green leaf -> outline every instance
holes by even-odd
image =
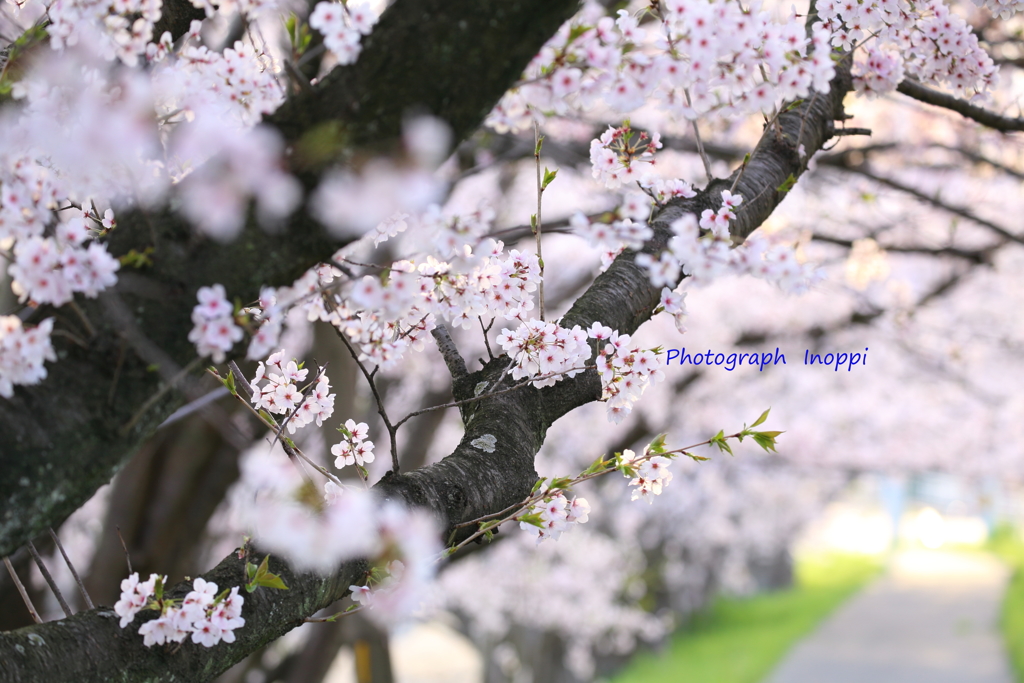
[[[770,408],[763,412],[757,420],[750,425],[750,427],[754,427],[758,426],[764,422],[767,418],[770,412]]]
[[[284,583],[280,576],[269,572],[267,572],[265,576],[256,582],[260,586],[281,590],[288,590],[288,587]]]
[[[558,478],[554,478],[549,485],[548,490],[560,490],[569,488],[572,482],[571,478],[565,477]]]
[[[683,451],[682,454],[692,459],[697,462],[701,462],[710,460],[710,458],[696,455],[687,451]]]
[[[555,171],[550,171],[549,169],[545,168],[543,179],[541,185],[542,190],[546,189],[551,182],[556,178],[558,172],[557,168]]]
[[[269,572],[269,554],[264,557],[255,574],[254,580],[258,582],[262,578]]]
[[[543,520],[540,513],[531,513],[522,515],[516,517],[515,520],[536,526],[540,528],[544,528]]]
[[[535,156],[539,156],[543,145],[544,140],[544,136],[538,136],[535,148]]]
[[[536,493],[546,480],[547,479],[542,477],[537,480],[533,486],[531,490],[531,494]]]
[[[776,452],[776,437],[784,432],[772,431],[770,432],[753,432],[751,436],[757,444],[763,448],[767,452]]]
[[[593,474],[606,469],[610,461],[606,460],[603,455],[602,455],[589,466],[583,473],[583,475]]]
[[[228,389],[232,396],[237,396],[237,390],[235,382],[235,379],[231,370],[230,369],[223,381],[224,386]]]
[[[727,442],[724,435],[724,430],[721,430],[716,436],[709,440],[709,445],[713,445],[718,447],[720,451],[727,452],[731,455],[733,455],[731,448]]]
[[[792,173],[776,188],[778,193],[786,193],[792,189],[796,182],[796,178]]]
[[[138,269],[153,265],[153,261],[150,257],[154,252],[154,248],[151,246],[145,248],[141,253],[134,248],[117,259],[123,267],[130,267]]]
[[[667,433],[662,433],[657,436],[648,446],[646,450],[649,453],[664,453],[666,449],[665,444],[667,436]]]

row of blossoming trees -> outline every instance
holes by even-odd
[[[1009,219],[1020,200],[1013,78],[998,82],[997,61],[1015,69],[1016,4],[822,3],[799,9],[671,0],[609,8],[599,3],[399,0],[383,12],[371,4],[319,2],[298,12],[277,3],[58,2],[5,5],[0,240],[11,284],[11,313],[0,318],[1,555],[11,555],[9,596],[36,546],[124,467],[112,493],[91,503],[129,531],[127,543],[109,529],[79,543],[101,606],[0,636],[4,674],[12,680],[211,679],[350,593],[359,612],[387,626],[420,610],[439,567],[443,597],[489,654],[492,678],[510,677],[535,654],[537,630],[557,639],[558,661],[534,670],[589,679],[603,655],[620,655],[661,636],[721,587],[749,590],[783,556],[792,535],[849,471],[946,468],[974,475],[1017,472],[1015,358],[1021,331],[1012,317],[1020,238]],[[475,540],[498,548],[460,562]]]

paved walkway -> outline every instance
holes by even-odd
[[[832,614],[817,631],[797,645],[764,683],[1013,683],[998,624],[1001,602],[1008,577],[1007,568],[992,557],[982,554],[916,550],[895,555],[887,573]]]

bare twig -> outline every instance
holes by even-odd
[[[393,473],[397,475],[400,471],[397,449],[397,426],[392,424],[385,409],[383,401],[373,378],[377,368],[371,373],[367,371],[365,366],[359,359],[358,354],[343,331],[332,325],[333,329],[346,347],[368,383],[377,406],[378,412],[389,434]]]
[[[197,357],[175,375],[165,382],[163,386],[145,401],[128,422],[121,427],[121,434],[126,435],[149,410],[152,406],[180,383],[189,379],[188,376],[192,371],[198,367],[203,359]]]
[[[872,129],[866,128],[850,127],[852,128],[841,128],[833,130],[832,135],[836,137],[845,136],[872,136]]]
[[[414,417],[437,410],[464,405],[514,391],[530,385],[534,382],[578,370],[585,370],[595,368],[594,364],[580,367],[530,378],[519,383],[501,390],[485,392],[473,397],[437,405],[421,409],[408,414],[395,424],[396,429],[402,426],[405,422]],[[496,387],[504,377],[504,373],[495,384]]]
[[[23,601],[35,623],[39,624],[43,623],[36,610],[24,586],[17,575],[8,557],[6,555],[3,559],[5,565],[23,600]]]
[[[942,200],[937,196],[933,196],[895,180],[876,174],[863,165],[839,165],[838,167],[858,174],[884,185],[919,199],[947,212],[961,217],[989,229],[1007,239],[1024,245],[1024,237],[1019,236],[1000,226],[988,220],[976,215],[964,208],[951,205]]]
[[[311,617],[304,619],[304,623],[333,623],[339,618],[362,611],[363,607],[364,606],[360,605],[344,611],[339,612],[327,617],[317,618]]]
[[[489,360],[494,360],[495,356],[493,354],[489,343],[488,334],[490,330],[493,326],[495,321],[492,319],[491,323],[485,327],[483,323],[482,317],[478,316],[478,320],[481,328],[483,337]]]
[[[540,271],[540,279],[538,287],[539,317],[541,321],[545,321],[544,282],[544,263],[542,255],[541,239],[542,235],[542,197],[544,190],[542,179],[540,163],[540,153],[544,138],[539,133],[539,126],[535,119],[534,123],[535,141],[535,148],[534,152],[537,184],[537,211],[533,224],[533,228]]]
[[[691,122],[693,129],[699,155],[704,165],[707,177],[708,183],[712,182],[713,178],[710,159],[705,151],[702,139],[700,135],[696,119],[695,117]],[[691,99],[688,89],[684,89],[684,93],[686,101],[688,107],[691,106]]]
[[[28,541],[27,547],[41,574],[51,590],[54,594],[59,604],[68,618],[74,615],[44,563],[42,558],[39,554],[32,541]]]
[[[69,569],[77,584],[85,602],[87,609],[94,609],[94,604],[80,577],[72,563],[63,546],[55,532],[50,527],[49,532],[53,541],[63,557]]]
[[[119,539],[126,557],[126,561],[128,566],[128,573],[132,575],[133,571],[130,559],[130,555],[125,542],[121,533],[119,525],[115,527]]]

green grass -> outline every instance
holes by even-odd
[[[724,598],[717,600],[707,612],[698,616],[686,627],[675,634],[662,653],[641,653],[614,679],[613,683],[755,683],[766,676],[788,650],[853,593],[877,574],[881,567],[880,560],[871,556],[830,554],[826,556],[807,558],[797,561],[795,586],[790,589],[748,598]]]
[[[987,545],[989,549],[1009,565],[1013,573],[1004,598],[1000,625],[1016,679],[1020,683],[1024,683],[1024,544],[1018,531],[1010,526],[1000,526],[993,533]]]

